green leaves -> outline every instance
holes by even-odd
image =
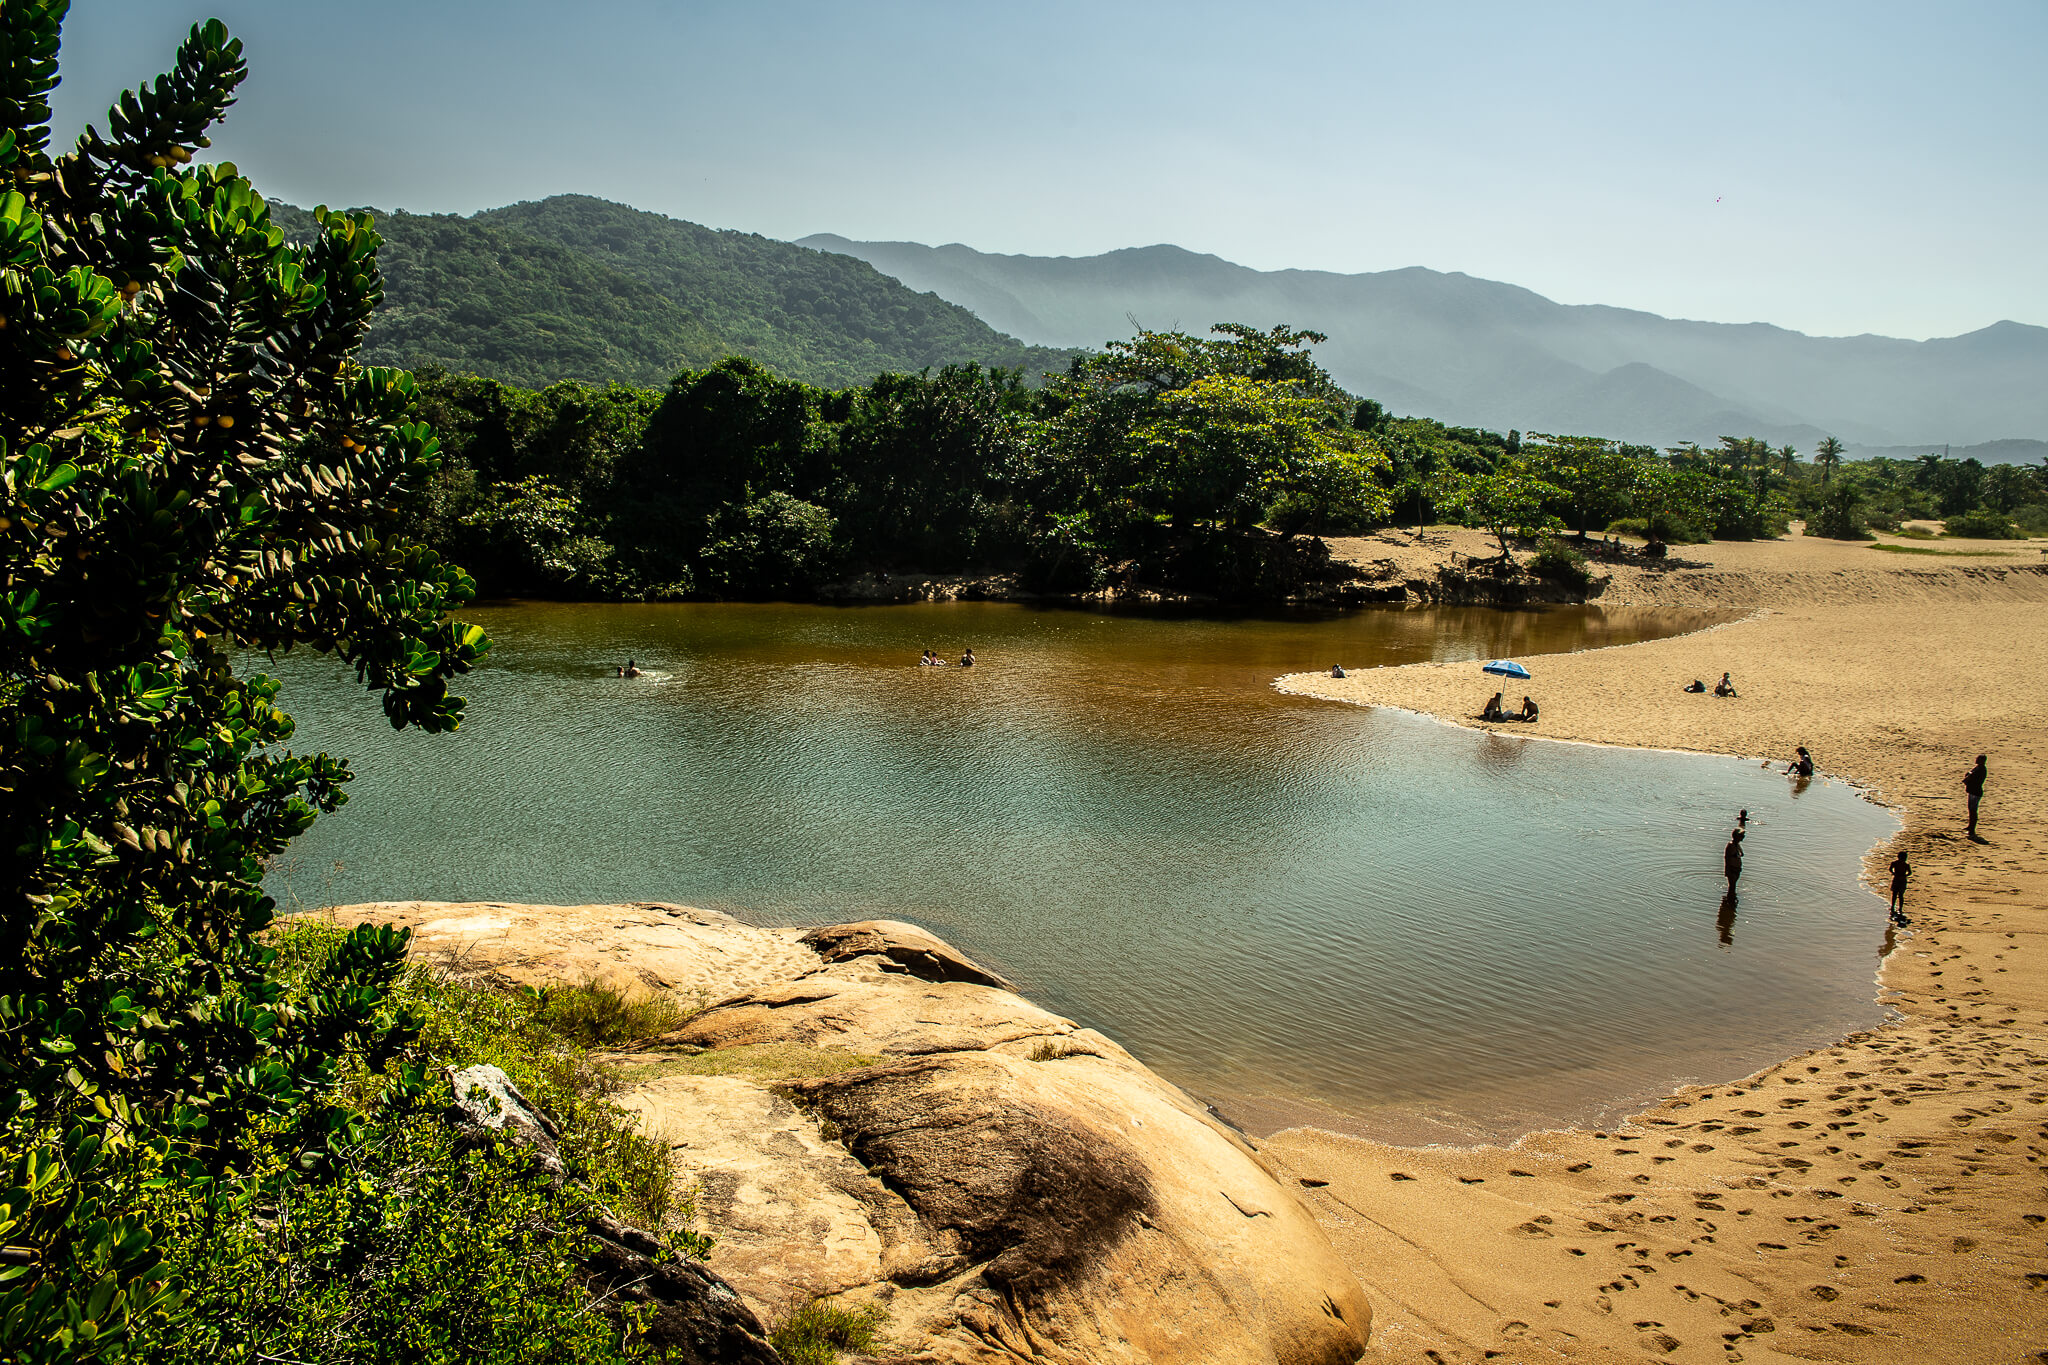
[[[36,1274],[0,1275],[0,1355],[11,1361],[112,1359],[176,1304],[136,1210],[151,1190],[198,1191],[209,1217],[235,1215],[254,1171],[324,1176],[363,1125],[339,1091],[349,1065],[374,1073],[399,1062],[419,1026],[391,989],[404,961],[405,936],[369,928],[348,937],[298,1005],[285,1005],[274,952],[257,940],[276,910],[259,885],[264,862],[345,797],[346,763],[284,748],[293,731],[271,679],[236,672],[251,652],[310,646],[353,663],[395,724],[452,729],[463,705],[448,684],[486,656],[484,633],[445,618],[475,590],[467,575],[394,534],[403,509],[440,463],[436,436],[411,413],[418,393],[409,376],[353,362],[382,287],[368,218],[329,214],[312,244],[288,245],[261,197],[232,165],[189,165],[243,75],[240,46],[214,21],[192,29],[171,72],[130,94],[56,162],[41,153],[62,4],[0,6],[0,161],[16,171],[0,198],[0,831],[0,1160],[16,1170],[0,1209],[0,1231],[37,1251]]]

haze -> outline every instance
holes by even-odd
[[[1851,4],[1581,7],[1127,4],[778,6],[362,0],[346,7],[266,0],[90,0],[69,19],[57,124],[67,138],[124,87],[153,76],[190,21],[215,13],[245,40],[253,74],[215,147],[279,199],[460,212],[573,190],[788,240],[821,230],[865,240],[960,241],[984,250],[1060,256],[1168,241],[1254,267],[1365,271],[1419,264],[1517,283],[1566,303],[1612,303],[1678,317],[1775,323],[1816,334],[1953,335],[2004,319],[2047,324],[2048,98],[2036,68],[2048,44],[2048,7],[2029,0],[1939,7]]]

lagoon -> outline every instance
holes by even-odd
[[[1795,784],[1747,759],[1616,750],[1470,732],[1403,714],[1280,695],[1271,680],[1300,669],[1519,656],[1624,643],[1711,624],[1704,614],[1434,608],[1241,617],[1105,614],[991,603],[842,608],[791,605],[514,603],[468,611],[496,640],[489,667],[465,681],[469,717],[455,735],[395,734],[345,672],[305,655],[275,661],[302,748],[321,747],[354,761],[350,805],[319,822],[272,871],[266,885],[287,908],[388,899],[684,902],[771,924],[891,917],[918,921],[1010,977],[1037,1002],[1102,1031],[1254,1133],[1297,1122],[1406,1140],[1497,1138],[1557,1124],[1603,1122],[1688,1080],[1719,1081],[1882,1019],[1873,975],[1887,942],[1882,902],[1857,884],[1861,855],[1896,824],[1842,783]],[[1738,807],[1753,815],[1739,903],[1724,906],[1719,853]],[[925,646],[954,659],[972,645],[979,667],[917,668]],[[1473,666],[1473,710],[1497,687]],[[611,675],[630,655],[647,676]]]

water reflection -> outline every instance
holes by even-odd
[[[1623,1097],[1656,1095],[1682,1077],[1724,1076],[1875,1020],[1867,963],[1882,915],[1856,884],[1859,858],[1890,821],[1840,784],[1818,783],[1794,812],[1790,783],[1747,762],[1532,742],[1274,693],[1271,678],[1302,669],[1553,653],[1701,623],[1597,612],[1390,611],[1343,616],[1156,619],[964,604],[903,608],[516,605],[475,613],[499,642],[455,736],[394,735],[347,680],[299,659],[280,667],[300,736],[357,761],[350,805],[317,825],[270,881],[281,901],[674,899],[784,923],[894,915],[926,924],[1003,970],[1047,1006],[1101,1028],[1230,1113],[1310,1101],[1358,1118],[1418,1105],[1485,1129],[1582,1119]],[[1715,848],[1738,805],[1771,830],[1744,875],[1743,942],[1704,943],[1696,916],[1721,879]],[[971,644],[977,668],[918,668],[924,647],[955,658]],[[612,676],[626,656],[648,671],[638,680]]]
[[[1720,905],[1716,922],[1720,945],[1725,947],[1733,945],[1733,929],[1735,924],[1738,902],[1738,895],[1732,889],[1725,894]]]

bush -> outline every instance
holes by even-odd
[[[2015,509],[2011,515],[2014,523],[2031,537],[2048,536],[2048,505],[2037,504],[2027,504]]]
[[[186,1296],[187,1320],[139,1333],[135,1354],[168,1365],[209,1365],[218,1360],[289,1359],[335,1365],[474,1361],[616,1361],[638,1356],[620,1321],[592,1310],[579,1273],[588,1242],[578,1229],[599,1203],[651,1229],[685,1221],[692,1208],[677,1191],[665,1144],[639,1135],[634,1118],[611,1101],[618,1081],[549,1023],[530,995],[509,995],[408,966],[393,991],[418,1019],[421,1033],[407,1066],[434,1079],[411,1089],[357,1065],[341,1079],[362,1106],[363,1120],[336,1155],[339,1179],[300,1183],[275,1168],[254,1171],[229,1199],[212,1198],[185,1182],[170,1182],[144,1196],[139,1211],[160,1234],[165,1268]],[[517,1148],[465,1149],[444,1117],[450,1097],[443,1070],[482,1063],[498,1065],[559,1128],[558,1147],[571,1182],[559,1184]],[[345,943],[347,934],[328,922],[305,918],[288,922],[270,936],[295,1009]],[[691,1234],[670,1232],[671,1244],[701,1257],[710,1243]]]
[[[1866,540],[1871,538],[1860,499],[1855,490],[1846,483],[1836,483],[1827,491],[1814,514],[1807,522],[1806,533],[1810,536],[1843,540]]]
[[[1635,536],[1650,541],[1678,544],[1693,544],[1708,543],[1711,537],[1698,531],[1689,523],[1667,511],[1659,511],[1646,518],[1640,517],[1620,518],[1608,524],[1607,531],[1613,534]]]
[[[2011,518],[1981,507],[1963,514],[1947,518],[1944,523],[1944,535],[1956,538],[1994,539],[2022,539],[2026,535]]]
[[[822,1299],[815,1299],[803,1305],[771,1333],[771,1341],[788,1365],[833,1365],[841,1350],[867,1354],[877,1345],[877,1329],[888,1317],[878,1305],[869,1304],[851,1308]]]
[[[655,995],[630,996],[605,984],[596,982],[564,987],[529,988],[524,994],[536,1021],[549,1031],[584,1047],[618,1047],[647,1040],[681,1027],[691,1013],[671,998]]]
[[[1528,563],[1528,569],[1538,577],[1550,581],[1568,584],[1583,590],[1588,584],[1590,577],[1585,556],[1555,537],[1545,537],[1539,543],[1536,551]]]

